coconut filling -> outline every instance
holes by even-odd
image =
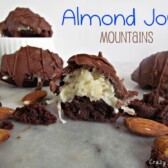
[[[18,27],[17,30],[20,31],[33,31],[33,30],[30,26],[26,26],[22,25]]]
[[[75,96],[79,96],[81,97],[85,96],[89,97],[91,101],[97,101],[101,99],[107,104],[113,108],[115,113],[119,112],[118,108],[122,108],[125,111],[129,113],[134,113],[134,111],[133,110],[128,108],[129,107],[121,106],[119,107],[119,103],[123,105],[123,102],[119,99],[115,97],[115,91],[113,86],[109,79],[106,79],[103,74],[102,74],[95,69],[90,70],[86,68],[82,67],[84,68],[79,68],[74,71],[71,73],[66,75],[63,80],[64,84],[64,85],[60,87],[60,92],[57,99],[58,105],[57,103],[57,108],[60,120],[64,123],[65,121],[62,119],[61,114],[61,102],[65,103],[66,102],[71,102]]]

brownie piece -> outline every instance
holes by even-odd
[[[15,109],[14,113],[13,113],[11,118],[14,120],[21,122],[26,123],[37,125],[47,125],[55,123],[57,119],[56,118],[55,116],[42,105],[36,102],[37,103],[26,105],[23,107],[19,107]]]
[[[137,99],[130,101],[129,105],[128,105],[129,107],[134,109],[136,113],[136,116],[140,117],[145,118],[151,119],[159,122],[168,126],[168,101],[163,99],[164,100],[159,101],[158,91],[155,91],[148,94],[144,94],[143,99],[141,100]]]
[[[168,51],[163,51],[165,52],[159,52],[148,57],[142,60],[137,69],[133,72],[131,76],[132,80],[136,82],[143,88],[149,88],[155,90],[159,90],[159,94],[164,97],[167,98],[168,98]]]
[[[60,115],[62,110],[65,114],[65,115],[75,120],[97,121],[106,122],[111,122],[116,121],[117,118],[123,114],[122,111],[127,112],[133,115],[135,114],[133,110],[129,109],[124,101],[127,98],[135,95],[138,93],[131,91],[127,91],[124,85],[122,80],[120,80],[114,68],[103,56],[101,52],[99,52],[98,56],[85,54],[78,54],[71,57],[68,61],[68,66],[64,68],[64,72],[61,78],[59,78],[60,81],[58,85],[54,85],[54,81],[58,78],[53,79],[50,85],[51,90],[57,94],[57,104],[58,102],[57,109]],[[61,117],[59,118],[63,121]]]
[[[19,50],[12,54],[6,55],[8,54],[6,54],[2,56],[1,67],[0,75],[1,79],[2,80],[8,83],[14,84],[20,87],[32,87],[37,86],[37,82],[38,83],[40,87],[42,82],[44,85],[48,85],[50,80],[54,74],[58,76],[62,76],[63,66],[63,62],[59,55],[51,52],[48,50],[44,50],[40,48],[28,46],[24,47],[21,47]]]
[[[14,11],[11,11],[7,17],[1,24],[1,33],[3,36],[12,37],[51,37],[53,33],[51,26],[45,19],[37,14],[33,13],[29,8],[21,8],[17,7]]]
[[[14,126],[12,122],[7,120],[3,120],[5,121],[0,122],[0,127],[1,129],[5,129],[10,130],[14,128]]]
[[[149,104],[148,104],[142,100],[136,99],[134,100],[133,100],[129,103],[129,107],[134,109],[136,113],[136,116],[139,117],[151,119],[155,117],[154,116],[157,110],[156,108]]]
[[[89,98],[85,96],[83,97],[75,96],[74,99],[70,102],[62,103],[61,106],[65,114],[65,115],[74,120],[81,120],[90,121],[109,122],[115,122],[123,113],[122,111],[116,114],[113,108],[107,104],[102,100],[94,101],[90,101],[90,99]]]

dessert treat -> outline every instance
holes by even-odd
[[[148,167],[153,168],[167,168],[168,166],[168,136],[163,136],[156,138],[154,141],[151,153],[151,157],[150,158],[146,163]]]
[[[157,89],[158,90],[160,95],[166,98],[168,97],[168,51],[164,51],[166,52],[160,52],[152,55],[148,57],[143,60],[142,61],[137,69],[132,73],[131,77],[133,81],[137,82],[140,86],[140,87],[145,88]]]
[[[58,54],[53,53],[48,50],[42,50],[44,49],[28,46],[24,47],[22,47],[16,52],[12,54],[7,55],[7,54],[3,55],[1,63],[1,72],[0,70],[1,80],[2,80],[8,83],[14,84],[20,87],[32,87],[37,86],[37,82],[38,83],[40,88],[42,84],[47,85],[48,85],[50,80],[54,74],[58,76],[62,75],[63,67],[63,63],[62,59],[58,56]]]
[[[29,8],[21,8],[17,7],[14,11],[11,11],[7,17],[1,24],[1,32],[2,36],[13,37],[51,37],[53,33],[51,26],[45,19],[37,14],[33,13]]]
[[[14,128],[14,126],[12,122],[7,120],[3,120],[5,121],[0,122],[0,129],[5,129],[10,130]]]
[[[151,119],[159,122],[168,126],[168,101],[163,99],[164,100],[160,100],[159,97],[159,93],[156,91],[155,91],[148,94],[144,94],[144,95],[142,100],[136,99],[131,101],[128,106],[136,111],[136,116],[140,117],[145,118]]]
[[[57,107],[60,118],[62,122],[66,122],[61,118],[61,110],[63,110],[64,114],[72,119],[77,120],[97,121],[108,122],[112,122],[116,120],[119,116],[123,114],[124,111],[129,113],[134,114],[134,111],[126,107],[125,104],[124,99],[134,95],[137,93],[133,92],[127,91],[122,82],[117,75],[115,70],[113,66],[103,57],[101,51],[98,56],[85,54],[78,54],[71,57],[68,61],[68,66],[64,70],[64,74],[62,78],[59,86],[54,85],[53,80],[50,84],[51,90],[57,94],[57,103],[58,101]],[[57,79],[55,76],[55,80]]]
[[[52,113],[47,110],[44,106],[36,102],[37,103],[26,105],[25,106],[20,108],[21,107],[16,108],[14,113],[13,114],[11,118],[15,120],[20,122],[32,124],[37,125],[47,125],[55,123],[57,119],[56,118]]]

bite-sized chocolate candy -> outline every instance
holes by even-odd
[[[138,68],[133,72],[131,76],[132,80],[136,82],[143,88],[148,88],[155,89],[159,90],[159,94],[164,97],[167,98],[168,96],[168,51],[164,51],[166,52],[160,52],[152,55],[146,58],[140,63]]]
[[[37,86],[37,82],[40,86],[40,84],[48,85],[50,80],[54,74],[60,77],[63,71],[63,63],[62,59],[58,56],[58,54],[53,53],[48,50],[42,50],[44,49],[28,46],[25,47],[22,47],[17,51],[13,54],[6,55],[3,55],[1,63],[1,72],[0,70],[1,80],[2,80],[8,83],[15,84],[20,87],[32,87]]]
[[[1,32],[2,36],[13,37],[51,37],[53,33],[51,26],[45,19],[37,14],[33,13],[29,8],[16,8],[15,10],[10,12],[6,19],[1,23]]]
[[[77,120],[77,119],[81,120],[94,121],[113,122],[125,111],[134,115],[134,111],[125,107],[125,103],[121,100],[136,95],[136,92],[127,91],[124,85],[123,86],[123,81],[119,79],[113,66],[103,57],[101,51],[98,56],[85,54],[78,54],[71,57],[68,61],[68,66],[64,69],[64,73],[61,79],[60,85],[56,87],[53,86],[53,80],[51,83],[51,90],[57,93],[58,109],[59,115],[62,109],[67,116],[73,119]]]

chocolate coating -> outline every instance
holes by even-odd
[[[68,65],[64,70],[65,73],[69,73],[82,66],[87,66],[92,68],[96,68],[99,71],[104,74],[105,77],[110,79],[110,80],[114,86],[117,98],[121,98],[121,99],[136,95],[136,92],[127,91],[124,85],[123,84],[122,80],[120,80],[116,73],[116,72],[112,64],[109,63],[103,56],[101,52],[99,52],[98,56],[85,54],[78,54],[71,57],[68,61]]]
[[[0,70],[1,76],[1,80],[3,80],[3,76],[7,76],[9,78],[3,81],[13,84],[15,84],[20,87],[30,87],[37,86],[37,77],[41,78],[44,85],[47,85],[54,74],[58,75],[56,76],[61,76],[63,71],[63,63],[62,59],[58,56],[58,54],[53,53],[48,50],[42,50],[44,49],[28,46],[25,47],[21,47],[18,51],[13,54],[6,55],[3,55],[1,63],[1,72]]]
[[[164,97],[168,97],[168,51],[164,51],[166,52],[160,52],[152,55],[146,58],[140,63],[138,68],[133,72],[131,76],[132,80],[136,82],[143,88],[148,88],[157,89],[159,90],[159,94]]]
[[[3,36],[14,37],[51,37],[53,33],[51,26],[45,19],[37,14],[33,13],[29,8],[16,8],[15,10],[10,12],[6,19],[2,22],[1,31],[3,32],[1,32]],[[19,29],[21,26],[28,27],[32,29],[24,30],[20,30],[19,32]]]

